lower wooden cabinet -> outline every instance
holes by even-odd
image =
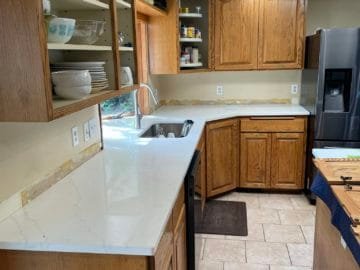
[[[305,137],[303,133],[274,133],[272,136],[272,144],[271,167],[271,187],[278,189],[299,189],[303,188],[304,168],[305,145],[304,141],[304,137]]]
[[[265,133],[241,133],[240,160],[240,187],[248,187],[265,188],[270,185],[270,171],[271,149],[271,134]]]
[[[208,123],[206,129],[206,167],[207,197],[214,196],[234,189],[238,186],[239,172],[239,119],[232,119]]]
[[[183,204],[181,210],[179,218],[178,216],[177,224],[174,224],[174,257],[173,255],[174,259],[173,261],[175,265],[173,269],[180,270],[186,270],[187,268],[187,261],[186,234],[186,229],[185,208],[185,204]]]

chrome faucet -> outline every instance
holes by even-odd
[[[137,129],[141,129],[141,120],[143,116],[140,109],[139,105],[138,96],[139,89],[136,89],[134,92],[134,100],[135,118],[135,128]],[[140,83],[140,88],[142,87],[147,88],[156,106],[157,105],[160,103],[155,95],[154,91],[151,87],[150,85],[144,83]]]

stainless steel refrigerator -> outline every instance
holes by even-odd
[[[309,190],[315,170],[312,164],[311,148],[342,147],[349,147],[360,148],[360,34],[360,28],[341,28],[337,29],[324,29],[320,30],[314,35],[306,37],[306,50],[305,67],[302,73],[302,87],[300,103],[310,111],[308,142],[306,178],[306,184],[305,188],[311,199],[311,193]]]

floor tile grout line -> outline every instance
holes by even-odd
[[[305,225],[299,225],[300,227],[300,229],[303,235],[305,242],[305,244],[309,244],[311,243],[308,243],[307,239],[305,235],[305,233],[303,229],[303,226]]]
[[[288,244],[287,242],[286,245],[286,246],[289,258],[291,266],[294,266],[292,260],[289,249]]]

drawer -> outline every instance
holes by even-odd
[[[184,185],[183,185],[178,195],[177,199],[173,208],[172,217],[173,223],[175,227],[175,223],[176,224],[181,213],[182,206],[184,205],[185,196]]]
[[[306,125],[306,117],[289,117],[256,117],[242,118],[240,122],[241,122],[241,132],[304,132]]]

